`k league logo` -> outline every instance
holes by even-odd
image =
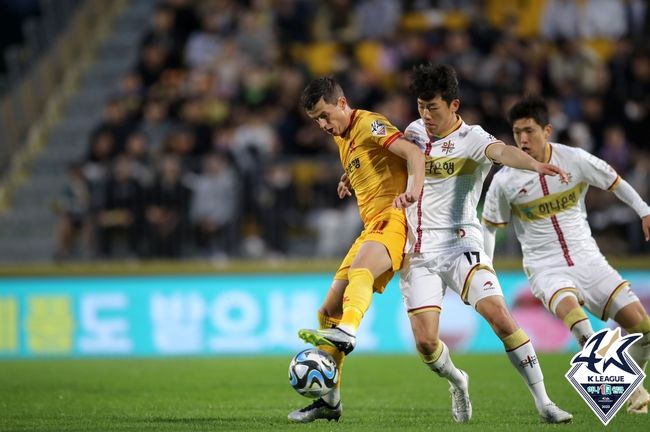
[[[600,419],[603,424],[607,425],[630,396],[643,381],[645,377],[644,373],[627,353],[628,347],[643,335],[636,333],[621,337],[619,328],[612,330],[607,328],[591,336],[582,349],[571,360],[572,367],[565,376],[571,384]]]

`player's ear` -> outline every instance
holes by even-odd
[[[549,139],[552,134],[553,129],[551,124],[550,123],[543,127],[544,138],[547,140]]]
[[[450,104],[450,110],[455,113],[456,112],[457,112],[460,107],[460,100],[458,99],[453,99]]]
[[[337,105],[339,109],[344,110],[347,105],[347,99],[344,97],[346,96],[340,96],[337,101]]]

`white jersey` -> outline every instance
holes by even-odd
[[[590,256],[601,255],[588,224],[584,200],[589,184],[602,189],[612,190],[617,187],[621,180],[613,168],[604,161],[582,150],[551,142],[551,157],[549,163],[556,165],[566,171],[569,178],[568,182],[562,182],[559,176],[543,176],[533,172],[505,167],[496,173],[487,194],[483,214],[484,223],[499,226],[507,224],[513,214],[515,231],[521,245],[524,258],[524,267],[529,276],[543,268],[563,266],[573,267],[579,260],[586,260]]]
[[[405,253],[413,253],[443,251],[453,247],[478,246],[482,249],[483,241],[482,230],[477,214],[477,208],[482,190],[483,183],[493,163],[486,154],[486,147],[499,140],[476,125],[471,126],[464,123],[459,116],[455,129],[443,138],[430,138],[421,119],[412,122],[405,131],[405,137],[419,146],[425,155],[425,177],[423,191],[417,203],[407,208],[406,212],[409,228]]]

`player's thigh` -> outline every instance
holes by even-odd
[[[472,248],[456,249],[449,255],[447,263],[445,264],[442,276],[448,286],[458,293],[464,303],[475,307],[478,302],[486,297],[495,296],[503,296],[501,286],[493,267],[491,258],[480,247]]]
[[[639,300],[630,287],[630,283],[626,280],[602,258],[593,261],[582,267],[579,276],[580,291],[584,299],[585,307],[593,314],[603,320],[610,318],[614,318],[618,312],[626,306]]]
[[[364,243],[369,243],[370,247],[362,246],[358,252],[354,261],[351,267],[363,267],[368,268],[377,273],[375,277],[379,274],[385,271],[395,271],[401,269],[403,262],[403,251],[406,240],[407,230],[406,222],[402,211],[397,209],[390,209],[383,212],[371,220],[362,234]],[[383,245],[383,249],[379,248],[377,244]]]
[[[334,277],[335,280],[340,280],[348,282],[348,274],[349,270],[355,261],[362,247],[366,242],[367,236],[364,230],[359,236],[352,245],[340,265]],[[393,270],[389,268],[382,273],[375,277],[375,280],[373,286],[374,291],[379,293],[383,292],[386,286],[392,278],[394,274]],[[390,265],[385,266],[390,268]],[[384,247],[381,244],[380,247]]]
[[[426,254],[406,255],[403,269],[400,273],[400,288],[405,308],[410,317],[427,310],[441,310],[443,300],[446,287],[440,276],[435,272],[433,264],[427,259]]]
[[[575,272],[569,267],[563,268],[550,268],[533,273],[530,278],[530,284],[532,293],[551,313],[556,314],[557,306],[566,298],[570,296],[576,297],[580,305],[584,304],[584,299],[579,289]]]

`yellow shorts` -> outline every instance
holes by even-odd
[[[341,280],[348,280],[348,271],[356,256],[362,244],[367,241],[375,241],[384,245],[389,253],[392,263],[392,268],[388,270],[375,279],[374,284],[374,292],[382,293],[388,283],[392,278],[395,272],[401,268],[404,255],[403,251],[406,240],[407,228],[405,217],[402,210],[392,208],[379,214],[369,222],[349,250],[336,273],[334,279]]]

